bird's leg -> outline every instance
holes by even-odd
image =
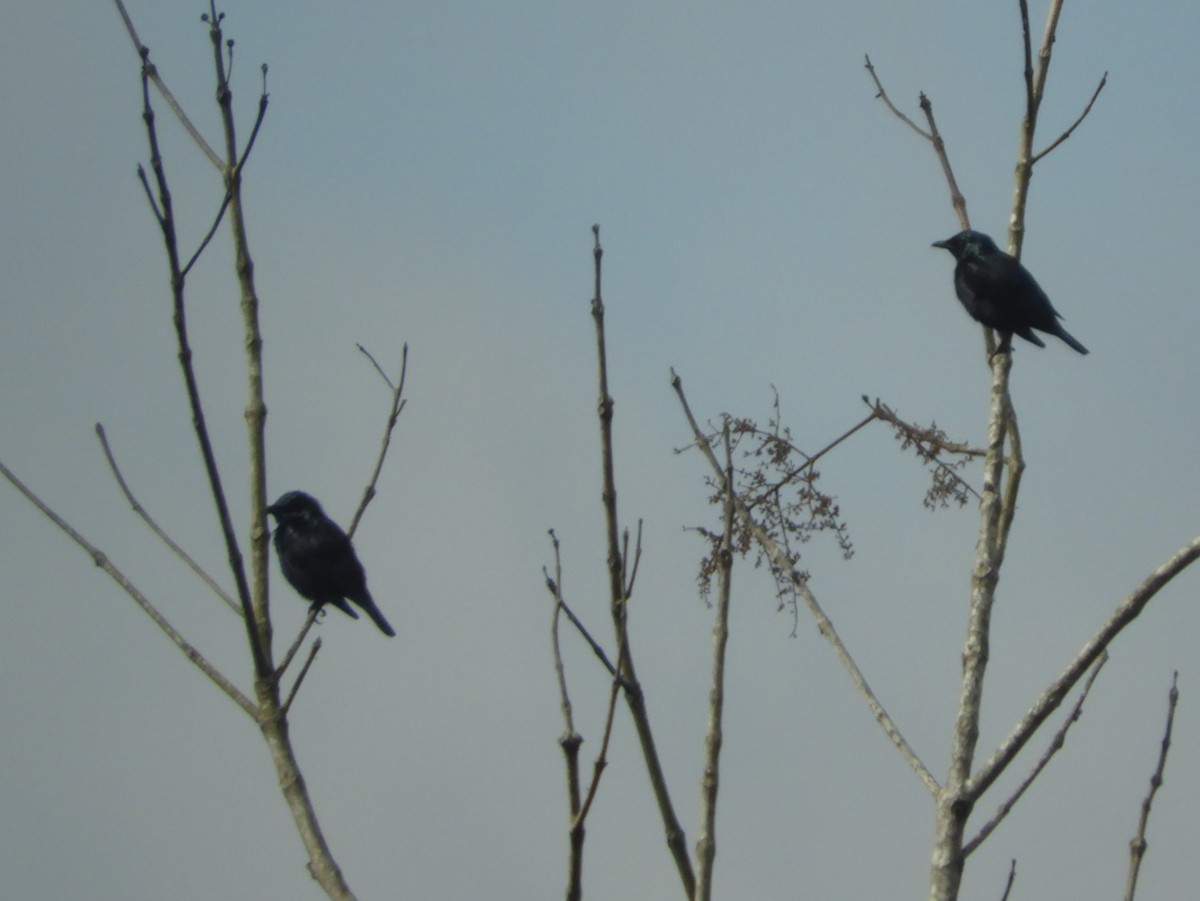
[[[1009,332],[1000,332],[1001,338],[1000,343],[989,357],[988,362],[990,366],[995,357],[1002,354],[1011,354],[1013,333]]]
[[[314,622],[318,622],[324,617],[325,611],[323,602],[315,602],[310,605],[310,613],[315,614],[314,618]]]

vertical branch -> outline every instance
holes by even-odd
[[[599,409],[603,481],[602,498],[606,516],[607,558],[610,586],[610,605],[618,645],[617,678],[621,681],[625,699],[633,720],[665,830],[668,848],[674,859],[687,897],[694,897],[695,878],[687,849],[685,835],[673,808],[646,709],[644,694],[637,678],[627,632],[627,603],[629,596],[626,583],[624,557],[619,537],[612,437],[613,400],[608,391],[604,315],[601,287],[601,264],[603,251],[599,239],[599,225],[593,225],[595,285],[591,309],[596,331],[598,353]]]
[[[591,309],[595,325],[598,354],[599,399],[598,410],[600,424],[603,486],[602,497],[605,513],[607,548],[607,567],[609,575],[612,612],[620,632],[625,619],[624,566],[618,534],[619,528],[613,454],[612,429],[614,401],[608,391],[606,345],[601,284],[603,250],[599,240],[599,225],[593,227],[594,241],[594,294]],[[619,668],[624,661],[618,661]]]
[[[1002,520],[1001,483],[1005,463],[1004,450],[1009,402],[1007,386],[1011,354],[997,354],[994,361],[987,448],[980,505],[980,529],[972,572],[968,626],[962,654],[963,672],[952,740],[949,772],[936,801],[936,824],[931,869],[931,900],[948,901],[957,897],[964,864],[963,841],[966,822],[975,800],[967,792],[978,737],[984,679],[988,663],[990,620],[1003,552],[1000,529]]]
[[[731,593],[732,549],[735,508],[732,451],[728,419],[722,429],[725,453],[724,492],[725,496],[724,528],[718,553],[718,594],[715,625],[713,631],[713,657],[708,726],[705,742],[706,760],[702,779],[700,836],[696,847],[697,875],[695,901],[710,901],[712,894],[712,876],[716,850],[715,822],[719,780],[719,757],[723,741],[722,724],[724,694],[725,658],[728,635],[728,619]]]
[[[266,469],[264,431],[266,408],[263,398],[262,341],[258,323],[258,305],[240,192],[243,167],[239,163],[230,87],[223,53],[233,43],[223,44],[219,15],[212,0],[208,20],[217,85],[216,97],[225,135],[225,163],[222,171],[234,244],[236,273],[240,284],[249,393],[245,415],[248,431],[251,518],[250,539],[251,594],[234,535],[227,505],[209,449],[206,453],[215,500],[233,560],[256,669],[255,686],[260,708],[259,727],[267,743],[284,797],[308,854],[310,873],[332,899],[354,898],[325,840],[290,741],[286,712],[280,703],[279,683],[271,661],[272,630],[269,618],[267,587]],[[260,121],[267,101],[265,90],[260,100]],[[172,259],[173,272],[177,272],[177,258]],[[190,373],[190,353],[184,369]],[[208,447],[204,434],[201,444]]]
[[[1158,790],[1162,785],[1166,759],[1170,748],[1174,717],[1178,698],[1177,680],[1178,672],[1173,673],[1172,685],[1168,695],[1168,713],[1164,734],[1161,741],[1159,757],[1156,769],[1151,778],[1149,791],[1142,802],[1137,834],[1130,844],[1131,857],[1125,893],[1125,901],[1133,901],[1141,863],[1148,845],[1145,836],[1153,799]]]
[[[250,515],[250,563],[252,594],[253,627],[267,668],[259,670],[260,702],[269,692],[278,704],[277,686],[270,660],[272,629],[269,617],[267,588],[268,532],[266,524],[265,406],[262,367],[262,340],[258,322],[258,301],[253,280],[253,262],[250,255],[240,192],[242,168],[239,164],[231,91],[225,65],[221,26],[222,14],[218,14],[213,0],[210,4],[209,36],[212,44],[217,82],[216,98],[220,112],[225,140],[225,165],[223,171],[235,256],[235,270],[240,285],[248,382],[248,398],[245,414],[248,432]],[[260,104],[266,107],[265,91]]]
[[[564,606],[562,599],[562,575],[559,540],[552,529],[549,533],[553,545],[555,557],[555,578],[546,575],[547,584],[554,599],[551,627],[551,635],[554,665],[560,693],[561,709],[564,720],[564,731],[558,742],[563,751],[566,769],[570,822],[570,849],[566,901],[579,901],[582,896],[582,856],[585,833],[584,823],[580,820],[581,796],[579,770],[579,751],[584,739],[575,729],[559,639],[559,619]]]
[[[193,425],[218,514],[231,571],[235,581],[257,677],[262,680],[272,672],[269,644],[262,641],[262,632],[256,628],[253,603],[240,548],[229,512],[201,401],[188,334],[185,298],[186,278],[181,269],[172,199],[158,142],[154,114],[149,93],[150,74],[153,69],[147,48],[141,47],[140,52],[142,61],[143,117],[150,147],[150,162],[158,191],[158,201],[156,205],[145,171],[139,167],[139,174],[149,197],[162,233],[170,274],[174,324],[178,348],[178,356],[192,414]]]
[[[1015,190],[1009,229],[1009,252],[1019,259],[1023,243],[1025,211],[1035,157],[1033,149],[1033,142],[1038,113],[1043,96],[1059,17],[1063,0],[1051,0],[1041,46],[1038,53],[1036,67],[1032,64],[1032,48],[1027,0],[1018,0],[1022,22],[1026,91],[1026,109],[1021,125],[1017,163],[1015,171]]]
[[[980,514],[980,531],[972,573],[971,601],[967,634],[963,651],[963,675],[952,743],[950,771],[937,803],[937,822],[931,872],[931,899],[957,899],[965,859],[963,845],[965,825],[977,796],[971,792],[970,780],[979,729],[983,683],[988,661],[990,620],[998,579],[1015,510],[1021,475],[1024,467],[1015,413],[1008,386],[1012,362],[1011,354],[990,355],[993,380],[988,423],[988,440]],[[1027,0],[1019,0],[1023,34],[1026,108],[1021,127],[1015,178],[1015,192],[1009,230],[1009,252],[1019,258],[1023,240],[1025,211],[1034,158],[1033,139],[1045,84],[1062,0],[1052,0],[1036,68],[1033,64]],[[1007,441],[1011,451],[1007,461],[1003,452]]]

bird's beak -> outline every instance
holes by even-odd
[[[935,247],[939,248],[948,249],[948,243],[947,239],[942,241],[937,241],[932,243],[930,247]]]

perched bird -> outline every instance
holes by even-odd
[[[982,324],[1003,333],[999,352],[1008,352],[1013,333],[1036,345],[1045,347],[1044,342],[1031,329],[1057,336],[1079,353],[1087,354],[1088,350],[1068,333],[1059,322],[1060,316],[1033,277],[1017,259],[999,249],[988,235],[972,230],[966,230],[931,246],[947,249],[957,260],[954,275],[956,294],[969,315]]]
[[[345,532],[325,514],[316,499],[302,491],[289,491],[266,509],[277,521],[274,542],[283,574],[292,587],[316,608],[330,603],[357,620],[358,615],[346,600],[351,601],[367,613],[383,633],[394,637],[395,632],[379,610],[367,588],[365,573]]]

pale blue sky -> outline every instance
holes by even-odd
[[[261,61],[269,62],[270,110],[247,174],[246,201],[266,341],[270,494],[304,487],[345,524],[374,459],[388,396],[353,346],[363,342],[386,364],[410,343],[409,399],[378,497],[355,539],[379,604],[400,634],[394,642],[334,612],[320,629],[326,644],[293,712],[296,749],[333,850],[360,898],[552,899],[564,891],[566,802],[542,565],[552,562],[546,529],[562,538],[568,597],[607,640],[591,317],[591,224],[601,223],[621,514],[630,527],[645,518],[645,553],[632,613],[634,646],[679,815],[694,843],[712,617],[693,588],[700,543],[681,527],[710,522],[699,457],[672,453],[690,439],[667,380],[674,365],[698,414],[767,417],[773,384],[798,444],[814,450],[861,417],[864,392],[964,440],[981,441],[989,387],[979,332],[953,299],[950,256],[928,246],[957,227],[931,150],[881,107],[861,63],[869,52],[894,100],[915,116],[918,91],[929,92],[975,226],[1004,242],[1023,89],[1016,3],[491,3],[321,4],[302,2],[227,9],[242,137],[253,122]],[[1029,465],[997,606],[981,753],[986,755],[1127,591],[1198,528],[1194,209],[1199,201],[1200,11],[1184,3],[1147,10],[1106,2],[1066,5],[1054,54],[1039,147],[1073,121],[1106,69],[1110,83],[1081,129],[1035,170],[1024,258],[1090,355],[1020,345],[1011,381]],[[0,37],[3,318],[0,340],[0,458],[109,554],[212,660],[249,688],[240,624],[150,538],[122,501],[91,433],[103,421],[133,487],[173,535],[228,584],[178,377],[159,237],[134,172],[146,157],[136,56],[110,4],[70,2],[9,8]],[[16,898],[318,898],[256,729],[166,642],[132,603],[8,486],[0,486],[0,564],[7,595],[0,645],[0,895]],[[766,576],[744,565],[736,572],[716,886],[723,898],[923,898],[932,818],[926,793],[879,731],[811,622],[779,614]],[[1122,638],[1067,746],[1040,785],[970,861],[964,898],[998,898],[1013,856],[1019,897],[1095,898],[1118,892],[1177,667],[1182,696],[1166,784],[1155,803],[1141,897],[1182,898],[1196,886],[1200,798],[1196,575],[1186,574]],[[859,552],[850,564],[818,541],[805,554],[814,589],[894,717],[935,775],[945,771],[977,517],[974,508],[931,515],[920,506],[926,477],[883,431],[867,431],[822,464],[824,487],[838,496]],[[624,709],[587,836],[586,898],[680,896]],[[224,230],[189,283],[193,343],[215,439],[235,508],[244,519],[242,332]],[[129,9],[165,78],[213,144],[220,144],[201,5],[131,1]],[[185,246],[203,234],[219,198],[216,175],[157,103]],[[569,674],[587,761],[599,746],[607,682],[587,651],[566,634]],[[277,636],[292,635],[305,610],[271,565]]]

